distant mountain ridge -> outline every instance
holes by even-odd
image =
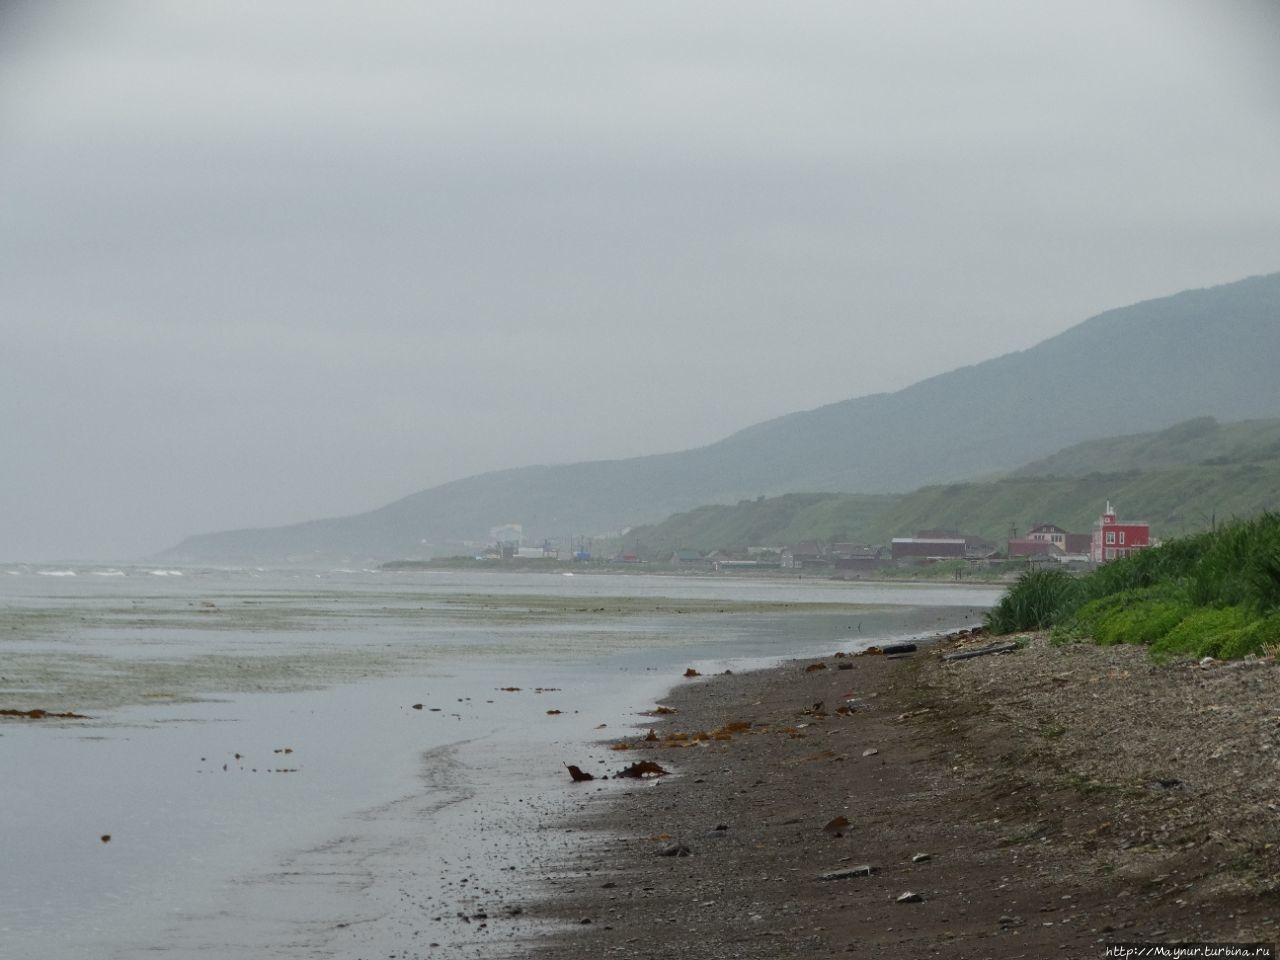
[[[1144,302],[1102,313],[1032,348],[933,377],[899,391],[859,397],[755,425],[705,447],[652,456],[558,466],[534,466],[483,474],[428,489],[364,514],[279,527],[192,536],[165,553],[165,558],[198,562],[365,561],[444,553],[463,541],[483,539],[492,525],[521,522],[528,539],[594,534],[658,520],[697,506],[800,491],[893,492],[1007,471],[1081,441],[1162,428],[1201,415],[1229,421],[1280,415],[1280,393],[1273,368],[1280,353],[1280,272]]]

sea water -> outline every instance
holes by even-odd
[[[973,623],[998,594],[995,588],[774,579],[545,573],[211,570],[160,568],[11,566],[0,571],[0,708],[74,711],[87,719],[0,720],[0,769],[5,787],[0,832],[0,955],[68,958],[480,956],[528,931],[517,912],[574,837],[565,831],[566,815],[587,791],[620,789],[614,780],[572,785],[563,766],[571,762],[599,776],[625,765],[606,741],[634,735],[647,710],[691,667],[705,675]]]

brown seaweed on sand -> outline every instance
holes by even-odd
[[[664,776],[669,772],[655,762],[646,760],[634,763],[617,774],[618,777],[641,779]]]
[[[33,709],[25,711],[9,708],[0,710],[0,717],[9,717],[29,719],[90,719],[89,717],[72,712],[51,712],[41,709]]]

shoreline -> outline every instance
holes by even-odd
[[[0,746],[6,765],[46,786],[46,802],[15,806],[7,852],[32,867],[6,879],[0,921],[19,952],[119,958],[158,948],[175,958],[228,950],[239,955],[484,956],[542,927],[529,909],[544,876],[581,837],[560,829],[592,792],[565,790],[566,761],[603,774],[624,765],[596,742],[600,736],[626,733],[692,662],[705,673],[755,664],[757,658],[825,650],[833,635],[925,633],[981,610],[990,591],[780,584],[772,589],[706,583],[562,580],[525,586],[514,578],[446,577],[428,586],[354,575],[320,582],[277,576],[47,578],[5,577],[9,640]],[[70,707],[92,719],[55,719]],[[622,794],[628,784],[608,782],[603,789]]]
[[[906,576],[887,567],[873,570],[858,571],[856,576],[837,576],[832,569],[816,568],[807,570],[776,567],[718,570],[704,567],[672,565],[655,561],[628,563],[600,563],[593,561],[586,566],[558,560],[492,561],[459,561],[453,558],[420,561],[400,560],[383,562],[376,567],[376,572],[388,575],[431,572],[462,572],[536,574],[586,577],[608,575],[736,580],[789,581],[793,580],[828,581],[833,583],[1005,585],[1013,582],[1029,568],[1026,564],[1010,569],[990,571],[976,565],[968,576],[957,577],[951,567],[932,571],[929,565],[914,567],[916,576]]]
[[[583,794],[578,816],[562,825],[576,840],[543,884],[545,896],[525,911],[540,933],[508,945],[508,956],[571,960],[606,957],[768,958],[857,955],[893,958],[946,957],[1101,956],[1107,942],[1275,942],[1280,936],[1280,669],[1273,659],[1206,665],[1185,661],[1154,665],[1144,648],[1050,647],[1044,635],[1027,635],[1017,653],[944,663],[939,654],[973,639],[945,640],[906,658],[864,656],[790,662],[774,669],[684,682],[663,702],[677,713],[654,719],[655,743],[635,731],[611,771],[641,759],[652,759],[676,774],[620,790]],[[668,736],[718,728],[731,733],[690,749]],[[681,847],[690,855],[664,856],[662,851]]]

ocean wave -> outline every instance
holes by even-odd
[[[73,577],[78,575],[75,570],[40,570],[35,572],[39,575],[57,577]]]
[[[151,575],[158,576],[175,576],[180,577],[184,575],[182,571],[178,570],[153,570],[148,571]]]

